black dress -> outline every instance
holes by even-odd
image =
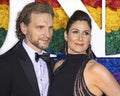
[[[73,54],[75,55],[71,54],[68,54],[68,55],[67,59],[63,62],[62,66],[59,67],[54,73],[53,79],[52,81],[51,92],[51,96],[74,96],[74,85],[76,77],[76,73],[77,74],[79,69],[82,68],[82,64],[85,65],[86,65],[89,60],[88,56],[84,54]]]

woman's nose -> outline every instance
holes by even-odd
[[[79,40],[82,41],[83,39],[83,37],[81,33],[79,36]]]

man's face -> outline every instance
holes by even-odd
[[[28,25],[22,24],[21,23],[21,27],[22,31],[25,35],[26,36],[25,41],[27,44],[29,46],[38,52],[41,52],[41,50],[47,48],[51,39],[53,31],[53,19],[51,15],[46,13],[37,14],[33,13],[31,15],[31,19],[29,24]]]

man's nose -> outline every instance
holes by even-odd
[[[50,37],[50,30],[48,29],[46,29],[45,32],[46,37]]]

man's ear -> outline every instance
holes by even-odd
[[[23,34],[26,34],[27,33],[26,29],[27,31],[27,26],[22,22],[21,24],[20,22],[20,27]]]
[[[64,38],[66,42],[67,40],[67,32],[65,30],[64,34]]]

